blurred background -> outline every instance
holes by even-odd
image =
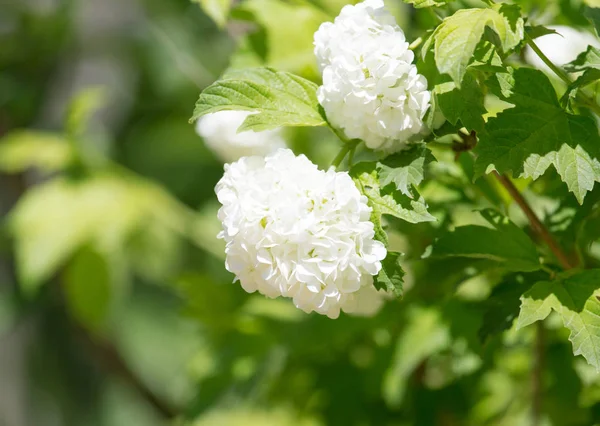
[[[488,181],[470,182],[471,159],[432,167],[424,193],[439,223],[412,225],[392,221],[392,244],[406,254],[404,262],[407,272],[405,301],[390,300],[375,318],[342,317],[337,320],[301,313],[287,300],[270,300],[244,292],[224,268],[223,243],[215,238],[219,228],[214,187],[222,174],[223,163],[204,143],[188,120],[200,91],[227,69],[267,64],[320,82],[312,50],[312,36],[320,23],[334,19],[345,0],[246,0],[233,4],[225,0],[0,0],[0,403],[0,426],[155,426],[173,424],[201,426],[370,425],[530,425],[531,330],[500,332],[509,328],[521,288],[519,278],[499,283],[501,271],[480,273],[481,261],[420,259],[440,227],[482,221],[472,210],[508,201]],[[573,360],[567,339],[556,329],[549,337],[545,374],[553,374],[544,403],[548,425],[589,425],[599,417],[600,381],[581,359]],[[334,136],[325,129],[284,130],[288,145],[326,167],[339,149]],[[580,13],[581,1],[520,1],[540,23],[587,25]],[[429,9],[416,11],[398,0],[386,1],[411,41],[436,24],[438,17]],[[513,291],[514,304],[489,311],[488,295]],[[566,188],[551,174],[535,184],[566,196]],[[476,1],[455,1],[453,9],[481,4]],[[438,149],[437,158],[453,159],[451,150]],[[521,187],[535,197],[535,188],[522,181]],[[515,221],[525,221],[513,210]]]

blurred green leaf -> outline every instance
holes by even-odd
[[[543,320],[554,310],[561,316],[564,326],[571,331],[569,338],[573,345],[573,355],[583,355],[590,364],[600,371],[600,301],[596,294],[600,286],[600,270],[596,269],[577,272],[571,275],[566,274],[554,281],[544,281],[536,283],[521,299],[521,309],[516,327],[523,328],[535,322]]]
[[[593,4],[594,7],[585,7],[584,12],[585,17],[593,24],[596,30],[597,34],[600,34],[600,8],[598,8],[600,4]]]
[[[440,313],[433,308],[417,307],[412,307],[409,311],[406,325],[396,344],[395,352],[389,369],[386,374],[383,385],[383,396],[389,405],[396,407],[402,402],[409,380],[410,374],[429,356],[448,347],[450,343],[450,336],[448,328],[443,324]]]
[[[227,22],[227,21],[232,4],[232,0],[192,0],[192,2],[199,4],[202,8],[205,13],[216,23],[219,28],[223,28]]]
[[[22,172],[29,168],[37,168],[44,172],[53,172],[62,170],[69,164],[73,157],[72,149],[63,136],[57,134],[26,130],[21,130],[12,132],[0,139],[0,170],[9,173],[15,173]]]
[[[240,50],[233,55],[233,65],[238,64],[240,54],[247,56],[251,51],[264,61],[263,65],[273,67],[279,70],[299,74],[311,79],[320,79],[313,51],[313,35],[323,22],[331,20],[330,16],[308,2],[284,2],[277,0],[248,0],[241,3],[239,7],[233,12],[235,18],[253,21],[259,28],[254,32],[245,37],[243,42],[246,49]]]
[[[436,6],[443,6],[453,0],[402,0],[406,3],[411,4],[416,8],[420,8]]]
[[[66,122],[66,132],[69,138],[75,139],[81,137],[85,132],[94,113],[105,104],[106,98],[106,93],[104,88],[100,87],[92,87],[81,91],[72,99],[67,113]]]
[[[326,124],[325,118],[321,115],[319,103],[316,94],[317,87],[314,83],[292,74],[284,72],[278,72],[270,68],[257,68],[236,72],[218,81],[204,90],[196,104],[193,115],[190,121],[194,121],[204,115],[224,110],[237,110],[254,111],[258,113],[249,115],[237,131],[253,130],[260,131],[285,126],[321,126]]]
[[[68,307],[75,319],[86,327],[93,331],[101,330],[108,312],[111,299],[111,276],[110,267],[104,256],[92,248],[83,248],[74,257],[67,267],[64,274],[64,287]]]
[[[476,225],[470,225],[458,227],[452,232],[444,234],[433,244],[431,256],[436,257],[459,257],[482,258],[493,260],[499,262],[507,269],[513,271],[534,271],[540,269],[539,257],[535,245],[523,231],[507,219],[493,210],[489,209],[480,212],[493,228]]]
[[[31,189],[19,202],[10,215],[10,229],[15,239],[17,264],[21,285],[27,293],[31,294],[46,280],[80,247],[87,243],[96,243],[101,250],[110,250],[123,245],[139,227],[155,221],[170,229],[175,229],[182,226],[180,212],[172,205],[167,196],[158,189],[140,182],[109,175],[99,175],[84,181],[73,181],[60,178]]]

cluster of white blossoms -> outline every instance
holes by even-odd
[[[323,83],[318,92],[318,97],[332,125],[342,130],[349,139],[362,139],[369,148],[389,152],[403,149],[407,140],[422,131],[424,116],[429,106],[431,94],[427,90],[427,82],[424,76],[420,75],[413,63],[414,55],[410,49],[402,30],[396,23],[394,18],[384,7],[383,0],[367,0],[354,6],[345,6],[335,21],[322,24],[314,36],[315,54],[322,72]]]
[[[225,174],[216,187],[218,199],[222,205],[218,215],[224,228],[218,236],[226,241],[226,268],[236,276],[244,290],[251,292],[257,291],[271,298],[282,296],[292,298],[295,305],[307,313],[314,311],[332,318],[337,318],[341,310],[347,313],[370,315],[376,312],[383,302],[384,295],[376,290],[372,279],[381,269],[387,251],[381,242],[374,240],[374,225],[369,220],[371,209],[347,173],[333,170],[322,171],[303,155],[296,156],[289,149],[281,149],[265,157],[246,157],[225,166]]]
[[[237,133],[238,129],[246,118],[253,113],[245,111],[221,111],[203,116],[197,121],[196,128],[197,133],[204,139],[206,145],[224,162],[233,162],[244,156],[259,155],[266,155],[278,149],[286,146],[281,129],[269,130],[260,132],[248,131]]]

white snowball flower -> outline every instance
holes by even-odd
[[[548,28],[553,30],[560,34],[548,34],[535,39],[535,43],[540,49],[555,65],[562,66],[576,59],[578,55],[586,50],[589,44],[600,49],[600,42],[595,36],[588,32],[579,30],[566,26],[549,26]],[[555,75],[542,60],[528,46],[525,51],[525,57],[526,61],[535,67],[549,74]]]
[[[281,149],[265,157],[245,157],[234,163],[225,166],[225,174],[215,188],[221,205],[218,216],[224,229],[218,236],[226,241],[226,268],[235,275],[244,289],[249,292],[257,291],[271,298],[282,296],[292,298],[296,306],[306,312],[314,311],[335,318],[342,311],[366,315],[372,314],[380,308],[383,296],[373,287],[373,278],[381,269],[381,261],[386,257],[386,249],[381,242],[374,240],[374,225],[369,220],[371,209],[346,172],[322,171],[303,155],[296,156],[288,149]]]
[[[281,129],[268,130],[260,132],[248,131],[237,133],[237,129],[252,112],[242,111],[219,111],[202,117],[197,121],[196,128],[197,133],[204,139],[206,145],[224,162],[233,162],[244,156],[259,155],[264,156],[286,145],[281,133]]]
[[[343,130],[346,136],[351,139],[358,138],[364,140],[369,148],[390,152],[401,150],[406,146],[406,141],[423,130],[423,118],[429,106],[430,96],[425,77],[419,74],[413,62],[414,54],[408,47],[403,31],[396,23],[394,18],[384,7],[383,0],[367,0],[354,6],[345,6],[335,21],[322,24],[314,36],[315,53],[323,76],[323,84],[318,91],[318,97],[331,124]]]

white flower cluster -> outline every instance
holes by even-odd
[[[367,315],[375,313],[382,304],[384,296],[374,288],[372,276],[378,274],[387,251],[381,242],[374,240],[374,225],[369,220],[371,210],[347,173],[321,170],[303,155],[295,156],[289,149],[281,149],[265,157],[246,157],[225,166],[225,174],[216,187],[217,196],[222,206],[218,213],[224,229],[218,236],[226,241],[226,268],[235,275],[246,292],[258,291],[271,298],[280,296],[292,298],[295,305],[307,313],[314,311],[332,318],[337,318],[341,310],[348,313]]]
[[[286,145],[281,133],[281,129],[269,130],[260,132],[248,131],[237,133],[237,130],[246,118],[253,113],[245,111],[219,111],[202,117],[197,121],[196,130],[199,135],[203,137],[206,145],[224,162],[233,162],[244,156],[259,155],[264,156]]]
[[[600,41],[593,35],[590,32],[577,30],[568,26],[549,26],[548,28],[557,32],[559,34],[548,34],[535,39],[535,43],[546,56],[556,65],[562,66],[576,59],[578,55],[586,50],[589,45],[600,48]],[[549,74],[554,75],[550,69],[531,48],[527,47],[525,51],[525,59],[535,67]]]
[[[384,7],[383,0],[367,0],[354,6],[345,6],[335,21],[322,24],[314,36],[315,53],[323,76],[323,85],[319,88],[318,96],[331,124],[343,130],[347,138],[361,138],[369,148],[391,152],[403,149],[407,140],[423,130],[423,118],[429,106],[430,98],[425,77],[419,74],[413,62],[414,54],[408,47],[403,31],[396,23],[394,18]]]

